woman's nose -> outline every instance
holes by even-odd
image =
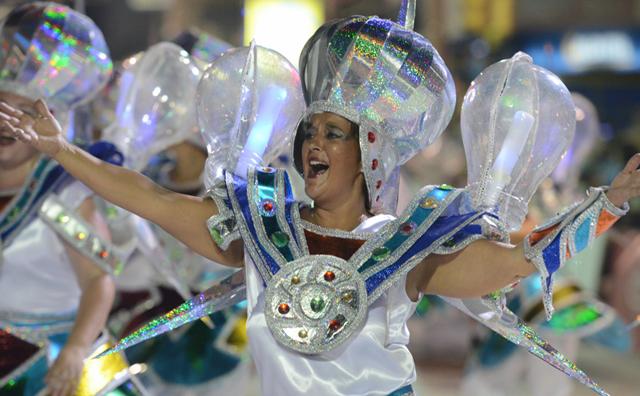
[[[319,133],[315,133],[308,141],[310,150],[320,150],[321,147],[323,143],[323,140]]]

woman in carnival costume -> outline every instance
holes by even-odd
[[[242,68],[210,69],[212,77],[227,81],[235,69],[245,73],[237,96],[219,92],[225,98],[201,97],[200,119],[215,99],[225,102],[221,109],[249,103],[249,113],[208,127],[226,129],[245,136],[236,167],[215,175],[222,183],[210,184],[210,199],[192,198],[163,190],[135,172],[111,166],[64,142],[53,116],[42,107],[40,114],[48,120],[33,127],[30,115],[3,105],[4,125],[20,138],[59,161],[67,170],[110,201],[156,223],[197,252],[225,265],[245,267],[249,315],[247,323],[251,349],[265,394],[409,395],[416,377],[413,360],[406,346],[408,335],[405,324],[422,292],[464,298],[491,295],[483,301],[447,299],[453,304],[601,394],[606,393],[505,308],[497,291],[538,270],[549,291],[553,273],[562,263],[625,212],[617,207],[639,194],[638,155],[632,159],[607,192],[594,188],[589,198],[530,235],[524,244],[512,247],[481,239],[503,237],[496,217],[503,215],[505,224],[523,207],[502,206],[496,215],[474,202],[474,189],[460,190],[445,186],[423,188],[397,220],[387,213],[393,213],[397,167],[440,134],[451,117],[454,101],[452,79],[441,58],[426,39],[412,31],[414,3],[407,2],[397,23],[374,17],[353,17],[327,23],[309,40],[300,60],[307,109],[296,136],[293,155],[305,180],[306,193],[313,201],[313,206],[294,201],[285,173],[271,168],[243,168],[268,146],[256,131],[272,131],[297,98],[276,84],[261,84],[261,74],[278,66],[273,52],[252,46]],[[488,179],[486,166],[478,167],[477,192],[494,205],[509,178],[504,175]],[[500,163],[498,171],[525,150],[518,139],[489,137],[515,149],[498,150],[481,159]],[[569,103],[568,92],[556,77],[548,78],[553,95],[533,98],[539,105]],[[199,295],[168,317],[185,321],[200,316],[207,294]],[[575,123],[572,104],[535,115],[570,115]],[[576,229],[587,219],[594,231],[575,243]],[[465,101],[482,106],[485,95],[474,86]],[[521,55],[503,66],[533,70]],[[159,319],[140,332],[153,335],[165,322]],[[292,85],[297,80],[294,68],[281,66]],[[240,50],[222,55],[217,67],[232,59]],[[557,161],[565,147],[554,144],[552,160]],[[219,144],[225,139],[209,139],[210,159],[215,162],[213,141]],[[518,124],[527,124],[533,117],[517,113]],[[542,119],[535,122],[534,132],[545,131]],[[504,101],[508,109],[518,108],[513,101]],[[237,147],[233,144],[229,153],[233,157]],[[233,278],[223,285],[232,289]],[[260,104],[266,91],[270,99]],[[570,122],[561,131],[573,129]],[[513,112],[504,119],[514,120]],[[188,311],[190,318],[179,316]]]
[[[51,395],[86,394],[100,390],[112,377],[96,365],[99,375],[81,379],[85,358],[94,352],[94,346],[104,325],[115,294],[112,276],[120,263],[113,256],[107,227],[96,210],[90,190],[70,176],[51,159],[41,155],[29,145],[12,137],[5,124],[0,129],[0,190],[2,196],[0,218],[0,338],[2,370],[0,377],[0,394],[35,395],[45,387]],[[15,8],[2,22],[0,29],[0,99],[4,105],[29,115],[35,127],[46,121],[41,115],[45,99],[61,120],[78,104],[89,99],[109,79],[111,62],[102,34],[90,19],[64,6],[48,3],[33,3]],[[96,144],[88,149],[103,159],[118,163],[121,157],[110,144]],[[125,361],[117,357],[105,363],[113,369],[126,369]]]

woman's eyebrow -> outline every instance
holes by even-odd
[[[334,128],[338,129],[339,130],[344,133],[346,133],[341,127],[331,122],[327,122],[327,127]]]

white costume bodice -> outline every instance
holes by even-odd
[[[407,347],[409,334],[406,322],[417,306],[406,294],[404,277],[400,280],[370,306],[364,327],[347,342],[334,350],[320,355],[304,355],[281,346],[274,338],[267,326],[264,313],[264,287],[259,272],[245,251],[248,310],[247,329],[251,354],[256,364],[261,383],[261,390],[263,395],[386,395],[404,386],[412,384],[416,378],[414,361]],[[364,221],[354,232],[374,233],[393,217],[386,215],[379,215]]]
[[[81,292],[73,269],[61,238],[39,217],[35,217],[29,224],[24,227],[8,246],[4,246],[3,257],[0,263],[0,312],[9,312],[35,314],[51,314],[72,312],[77,309]],[[69,209],[75,210],[93,193],[80,182],[75,181],[60,190],[58,195]]]

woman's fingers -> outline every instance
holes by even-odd
[[[7,121],[14,124],[19,124],[20,121],[17,118],[10,115],[2,111],[0,111],[0,119]]]
[[[1,120],[1,124],[4,128],[8,129],[15,138],[21,141],[30,142],[32,139],[32,137],[26,134],[24,130],[19,128],[14,127],[11,123],[5,120]]]
[[[637,153],[631,157],[623,169],[623,172],[630,173],[637,170],[640,165],[640,153]]]
[[[4,112],[10,115],[19,119],[25,113],[20,110],[14,107],[3,101],[0,101],[0,109]]]

